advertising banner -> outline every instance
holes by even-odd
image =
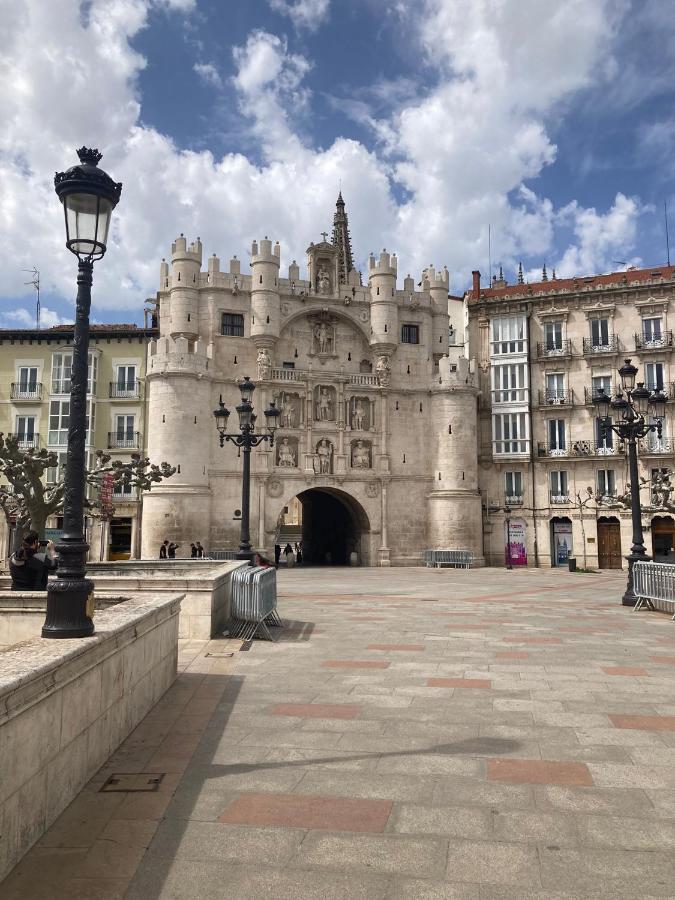
[[[525,524],[524,520],[518,519],[510,520],[508,530],[505,523],[505,535],[506,561],[510,560],[513,566],[527,566],[527,558],[525,542]]]

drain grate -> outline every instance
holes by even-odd
[[[101,788],[99,792],[157,792],[165,773],[114,773],[108,779]]]
[[[234,652],[208,652],[204,655],[207,657],[216,658],[230,658],[234,656]]]

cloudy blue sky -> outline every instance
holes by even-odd
[[[449,266],[453,292],[466,289],[473,267],[487,273],[489,225],[494,268],[501,262],[510,281],[520,260],[533,281],[544,263],[562,276],[665,263],[663,201],[669,202],[675,238],[674,158],[675,20],[669,0],[86,0],[0,0],[3,33],[0,156],[1,327],[30,326],[34,320],[34,300],[25,270],[37,266],[41,275],[44,325],[72,320],[76,260],[64,249],[62,219],[52,183],[54,171],[74,164],[76,146],[97,146],[104,154],[103,165],[124,187],[106,257],[95,268],[93,319],[97,321],[142,321],[143,301],[157,290],[159,264],[177,233],[201,237],[206,254],[246,259],[251,239],[266,234],[281,241],[284,266],[294,257],[303,263],[305,247],[329,226],[340,183],[347,204],[356,259],[361,269],[370,250],[397,250],[401,277],[430,263]]]

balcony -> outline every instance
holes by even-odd
[[[541,342],[537,344],[537,357],[539,360],[548,359],[569,359],[572,355],[572,344],[571,339],[566,339],[554,344],[546,342]]]
[[[673,346],[673,333],[669,330],[657,335],[648,336],[644,334],[635,334],[635,347],[636,351],[652,352],[657,351],[665,351],[670,350]]]
[[[131,381],[122,383],[114,382],[109,383],[109,397],[112,399],[140,399],[141,394],[140,385],[140,381]]]
[[[675,440],[663,437],[659,439],[654,435],[650,435],[649,437],[640,441],[640,446],[639,453],[644,456],[653,455],[659,456],[669,454],[675,454]]]
[[[560,494],[562,493],[557,493],[549,492],[549,502],[551,506],[565,505],[569,505],[571,501],[568,493]]]
[[[593,357],[605,354],[615,354],[619,352],[619,343],[616,335],[610,335],[607,341],[603,343],[592,338],[583,338],[583,352],[584,356],[589,356]]]
[[[584,387],[584,401],[585,405],[592,406],[596,397],[599,395],[600,388],[590,387]],[[606,395],[612,397],[622,392],[621,386],[617,384],[608,390],[604,388],[602,389]]]
[[[624,454],[625,448],[623,442],[616,440],[613,445],[582,440],[576,440],[562,448],[558,447],[552,447],[544,442],[539,442],[537,454],[539,458],[557,458],[561,457],[574,458],[583,458],[595,456],[615,456]]]
[[[10,394],[10,399],[14,401],[31,402],[40,402],[42,399],[42,384],[33,382],[21,383],[11,383]]]
[[[505,505],[512,507],[519,507],[523,505],[524,499],[522,493],[517,495],[513,495],[505,496],[504,501]]]
[[[38,434],[28,434],[19,432],[12,435],[17,441],[19,448],[23,450],[30,449],[38,449],[40,445],[40,438]]]
[[[141,449],[141,436],[140,432],[135,432],[125,431],[123,432],[116,432],[108,433],[108,449]]]
[[[574,396],[572,390],[551,390],[548,389],[539,391],[539,407],[555,406],[570,407],[574,405]]]

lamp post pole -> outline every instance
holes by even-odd
[[[84,532],[85,475],[85,450],[87,426],[87,401],[89,322],[94,261],[105,254],[111,214],[120,197],[122,185],[113,181],[98,165],[101,155],[98,151],[82,147],[78,152],[80,164],[55,176],[55,190],[64,207],[67,248],[78,257],[76,312],[72,353],[68,437],[64,483],[63,535],[56,547],[59,556],[58,577],[48,585],[46,617],[42,630],[43,638],[74,638],[93,635],[93,582],[86,578],[86,558],[89,547]]]
[[[506,565],[507,570],[513,570],[511,555],[510,530],[511,516],[511,508],[507,505],[504,509],[506,520],[506,536],[507,540],[506,542],[507,546]]]
[[[628,564],[627,588],[622,597],[622,605],[634,606],[637,601],[633,584],[633,567],[636,562],[649,560],[644,544],[637,452],[637,441],[654,431],[660,439],[662,432],[662,422],[665,417],[666,397],[659,388],[651,392],[641,383],[636,384],[635,380],[638,370],[628,358],[619,370],[622,390],[612,399],[601,388],[593,400],[599,415],[599,436],[601,440],[609,433],[614,432],[628,444],[632,527],[632,550],[626,557]],[[646,421],[649,412],[653,421]],[[614,419],[610,418],[610,408],[614,415]]]
[[[256,418],[251,401],[255,385],[247,375],[238,384],[241,395],[241,402],[236,408],[239,418],[240,434],[227,434],[226,429],[230,412],[225,406],[221,395],[218,408],[214,412],[221,447],[229,440],[244,454],[242,480],[242,514],[240,530],[240,545],[237,558],[251,562],[253,558],[250,540],[250,460],[252,448],[265,441],[270,441],[270,447],[274,447],[274,435],[280,414],[273,400],[265,411],[267,433],[255,433],[255,424]]]

